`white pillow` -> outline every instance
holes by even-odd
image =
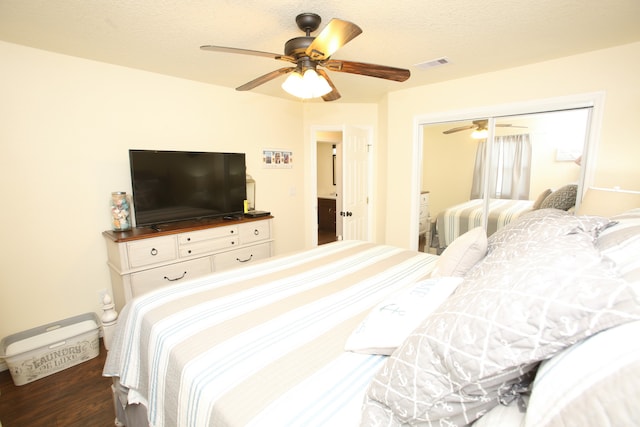
[[[640,417],[640,408],[637,397],[640,392],[640,342],[637,338],[640,333],[640,321],[633,321],[601,332],[568,348],[541,364],[534,382],[523,426],[530,427],[552,427],[569,425],[592,426],[613,426],[636,425]]]
[[[618,269],[625,279],[632,281],[640,281],[640,208],[630,210],[624,213],[611,217],[613,224],[601,232],[596,242],[596,246],[601,252],[605,256],[615,262]]]
[[[452,276],[459,277],[463,276],[478,262],[484,258],[487,253],[487,249],[488,241],[485,230],[481,227],[476,227],[461,235],[457,238],[445,249],[436,262],[431,278]]]
[[[407,289],[395,293],[376,306],[347,339],[344,350],[360,353],[390,355],[422,321],[453,293],[457,286],[462,282],[462,278],[454,277],[431,278],[419,282]]]
[[[535,210],[539,209],[543,202],[548,196],[552,194],[552,190],[551,189],[547,189],[541,193],[538,197],[534,203],[531,210]]]

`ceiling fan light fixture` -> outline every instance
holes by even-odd
[[[472,132],[471,137],[474,139],[486,139],[488,135],[488,130],[486,129],[477,129]]]
[[[297,70],[290,74],[282,85],[282,88],[288,93],[298,98],[307,99],[320,97],[332,91],[332,88],[324,77],[319,75],[314,69],[309,68],[302,74]]]
[[[281,87],[288,93],[294,96],[298,96],[297,94],[301,92],[303,83],[302,80],[302,75],[297,70],[290,73],[286,80],[282,83]]]

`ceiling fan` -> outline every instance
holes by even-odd
[[[286,42],[284,48],[284,54],[280,54],[228,47],[208,45],[201,46],[201,50],[259,56],[290,62],[296,65],[278,69],[261,76],[236,88],[239,92],[249,90],[284,75],[294,72],[301,76],[305,76],[306,71],[311,70],[321,76],[329,85],[322,97],[324,101],[338,100],[341,96],[324,69],[331,71],[363,75],[401,82],[407,80],[410,76],[409,70],[380,65],[334,59],[330,58],[338,49],[363,32],[361,28],[350,22],[333,18],[315,38],[310,34],[317,30],[321,22],[321,17],[313,13],[302,13],[296,17],[296,22],[299,29],[304,31],[306,35],[293,38]]]
[[[457,127],[443,131],[443,134],[449,134],[466,130],[482,131],[486,131],[488,124],[488,120],[484,119],[482,120],[473,120],[472,124],[465,126]],[[507,127],[522,128],[526,128],[526,126],[515,126],[511,124],[496,124],[495,127]]]

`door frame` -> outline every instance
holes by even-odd
[[[368,223],[367,228],[367,237],[370,241],[372,237],[373,224],[372,217],[374,203],[373,196],[373,169],[374,147],[373,128],[369,126],[331,125],[312,125],[310,128],[311,135],[310,140],[310,175],[309,179],[310,183],[309,192],[312,219],[308,231],[308,240],[313,248],[318,246],[318,234],[317,225],[318,205],[317,200],[318,196],[317,189],[317,158],[318,132],[341,132],[344,139],[344,134],[348,127],[353,127],[366,130],[368,137],[368,145],[369,147],[367,159],[368,165],[368,178],[367,193],[369,202],[367,208]],[[342,188],[343,182],[337,187]],[[342,148],[341,143],[336,146]],[[342,163],[335,167],[342,167]]]
[[[595,92],[567,96],[514,103],[480,107],[471,109],[432,113],[415,116],[413,121],[414,125],[411,193],[410,212],[410,232],[409,247],[417,250],[419,242],[419,199],[421,190],[423,147],[423,126],[443,122],[472,120],[481,117],[493,118],[514,115],[520,115],[579,108],[592,108],[583,156],[585,166],[581,168],[581,174],[576,206],[579,206],[584,190],[593,184],[593,178],[596,167],[596,155],[599,143],[605,96],[605,92]]]

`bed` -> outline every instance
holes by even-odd
[[[525,214],[488,237],[482,228],[475,228],[457,238],[440,256],[360,241],[341,241],[153,291],[129,302],[121,312],[103,373],[113,378],[117,423],[131,427],[349,426],[426,427],[457,426],[524,427],[632,425],[640,418],[640,342],[636,339],[640,328],[640,209],[610,218],[573,215],[560,209],[541,209]],[[369,323],[376,313],[414,314],[419,313],[416,325]],[[374,343],[349,349],[352,338],[368,328]],[[379,343],[377,337],[398,335],[395,342]],[[459,280],[445,292],[439,293],[448,279]],[[422,292],[427,282],[434,293]]]
[[[298,254],[275,258],[238,270],[219,273],[181,285],[166,287],[136,299],[122,310],[104,371],[105,376],[117,377],[119,394],[117,408],[121,421],[130,427],[135,427],[123,409],[133,403],[142,403],[147,410],[150,424],[156,427],[171,426],[358,425],[365,390],[371,378],[384,361],[384,356],[344,352],[344,345],[348,337],[375,304],[385,297],[428,276],[433,268],[436,257],[428,254],[357,241],[343,241],[321,246]]]
[[[441,250],[450,245],[458,236],[476,227],[483,226],[484,199],[473,199],[450,207],[437,214],[435,232],[438,238],[432,240]],[[490,199],[489,204],[489,214],[487,228],[487,233],[489,236],[523,214],[532,210],[534,201],[528,200]]]

